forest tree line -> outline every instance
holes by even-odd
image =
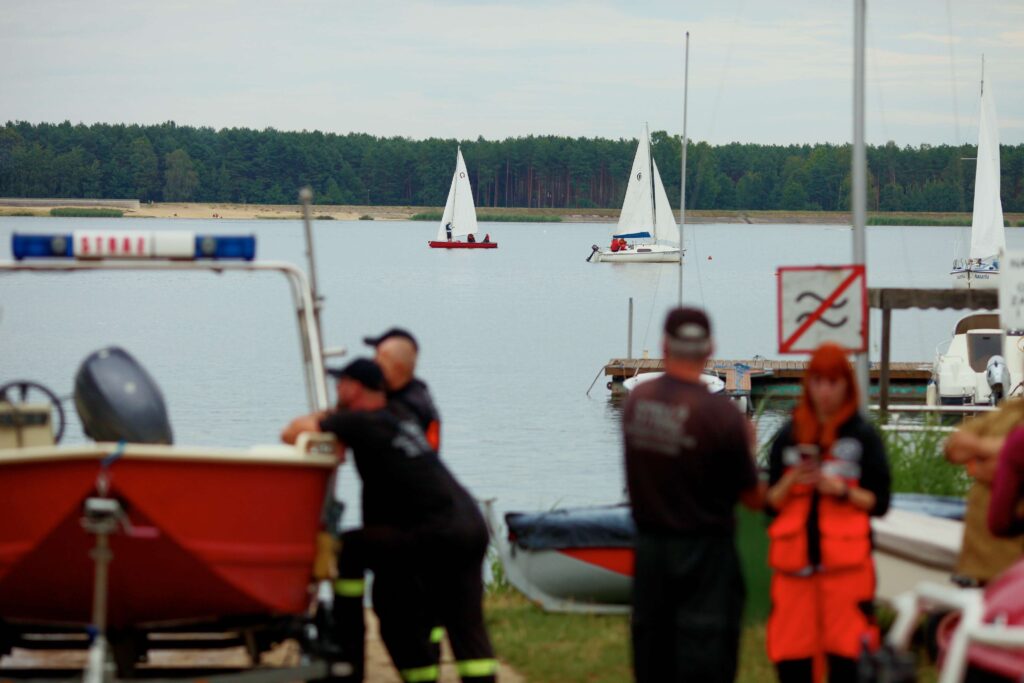
[[[8,122],[0,131],[0,197],[138,199],[142,201],[175,201],[292,204],[301,186],[312,186],[316,204],[443,206],[455,164],[456,140],[385,138],[356,133],[289,132],[238,128],[216,130],[165,123],[158,125],[92,124]],[[553,136],[530,136],[493,141],[481,138],[461,143],[478,207],[618,208],[621,204],[637,143],[635,139],[576,138]],[[737,143],[718,145],[691,141],[688,147],[686,196],[688,209],[763,210],[849,210],[851,145],[816,144],[780,145]],[[898,146],[893,142],[867,148],[869,171],[868,209],[880,211],[970,211],[973,194],[975,145]],[[679,138],[660,130],[651,134],[652,152],[672,205],[678,206],[681,168]],[[1001,146],[1003,208],[1008,212],[1024,212],[1024,145]]]

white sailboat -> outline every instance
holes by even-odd
[[[991,84],[985,82],[983,61],[978,144],[970,250],[968,259],[955,261],[951,272],[954,288],[993,288],[998,286],[1000,256],[1005,249],[1004,223],[1000,195],[1000,156],[998,124]]]
[[[632,167],[618,224],[612,236],[612,245],[603,249],[594,244],[588,262],[631,262],[678,263],[680,259],[680,249],[677,241],[678,231],[657,166],[651,154],[649,133],[645,125],[644,134],[640,140]]]
[[[457,151],[457,161],[445,207],[435,240],[427,242],[430,248],[465,249],[497,248],[497,243],[490,240],[489,233],[482,240],[477,236],[478,226],[472,191],[467,170],[460,146]]]

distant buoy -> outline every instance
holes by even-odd
[[[712,256],[710,254],[707,258],[708,261],[712,260]]]

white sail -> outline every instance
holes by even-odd
[[[992,92],[991,83],[983,79],[979,123],[979,132],[971,236],[970,259],[989,259],[996,256],[1005,249],[1003,214],[1000,197],[1000,157],[998,124]]]
[[[650,174],[652,165],[650,155],[649,138],[645,135],[641,137],[631,170],[622,208],[615,233],[617,235],[633,235],[646,232],[653,237],[655,228],[653,219],[654,211]]]
[[[474,202],[467,169],[463,158],[460,147],[457,152],[457,162],[450,189],[437,234],[437,241],[444,241],[448,238],[446,226],[451,223],[451,235],[453,239],[477,233],[477,221]]]
[[[654,176],[656,218],[655,225],[655,231],[652,236],[659,242],[678,246],[679,233],[666,192],[656,164],[652,159],[652,165]]]

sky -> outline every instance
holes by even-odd
[[[428,138],[488,139],[551,134],[578,137],[635,138],[645,125],[679,135],[683,127],[684,35],[690,32],[687,136],[719,145],[734,141],[773,144],[845,142],[852,140],[853,0],[462,0],[158,0],[154,1],[4,0],[0,14],[0,121],[155,124],[170,121],[191,126],[267,128]],[[979,83],[983,53],[1004,144],[1024,143],[1024,0],[888,0],[868,3],[866,133],[869,144],[976,144]]]

